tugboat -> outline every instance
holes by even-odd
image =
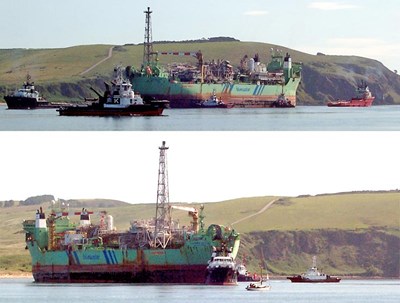
[[[295,107],[288,98],[286,98],[284,93],[281,93],[278,97],[276,101],[275,101],[271,104],[271,108],[293,108]]]
[[[225,246],[223,246],[220,251],[213,250],[212,256],[208,263],[206,277],[206,285],[237,285],[237,278],[236,265],[234,259],[232,255],[231,250],[227,250]]]
[[[195,104],[195,107],[200,108],[232,108],[233,106],[233,104],[227,104],[222,101],[223,100],[218,99],[217,95],[216,94],[214,90],[213,92],[209,99],[205,100],[202,101]]]
[[[60,116],[158,116],[162,115],[164,109],[168,106],[169,102],[166,100],[153,100],[145,102],[140,95],[134,93],[132,86],[128,80],[124,79],[122,67],[116,67],[114,70],[114,78],[111,82],[111,90],[109,84],[105,83],[106,90],[103,96],[96,91],[95,89],[91,88],[98,96],[98,100],[88,105],[81,105],[61,107],[58,110]]]
[[[314,255],[313,259],[313,263],[312,267],[307,270],[308,271],[300,275],[292,276],[286,278],[292,281],[290,282],[300,283],[298,282],[305,283],[314,283],[331,282],[329,283],[336,282],[340,282],[341,278],[336,277],[328,275],[325,274],[318,271],[316,264],[316,258]]]
[[[16,90],[12,93],[4,97],[5,100],[9,109],[34,109],[39,107],[41,108],[56,107],[51,105],[48,101],[40,96],[38,91],[36,91],[30,75],[29,76],[29,72],[26,77],[26,81],[20,89]]]
[[[356,92],[356,96],[354,97],[350,100],[343,100],[331,101],[327,103],[328,108],[329,107],[367,107],[371,106],[375,98],[370,91],[368,86],[366,82],[361,80],[361,84],[357,87]]]

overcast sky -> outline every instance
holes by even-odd
[[[325,1],[303,0],[218,0],[185,1],[181,0],[67,0],[1,0],[0,5],[2,15],[0,19],[2,39],[0,41],[0,48],[55,48],[87,44],[111,44],[142,43],[144,39],[144,11],[149,5],[153,12],[152,16],[153,40],[184,40],[222,36],[229,36],[244,41],[265,42],[284,46],[313,54],[319,52],[338,55],[355,55],[376,59],[382,62],[390,69],[400,69],[400,33],[398,29],[400,17],[399,0],[339,0]]]
[[[23,200],[34,195],[51,194],[63,199],[86,198],[105,198],[116,199],[131,203],[155,203],[158,173],[159,147],[164,139],[169,147],[167,155],[171,202],[213,202],[234,198],[273,195],[284,195],[291,196],[361,190],[387,190],[399,188],[399,178],[400,164],[397,132],[0,132],[1,149],[0,200]]]

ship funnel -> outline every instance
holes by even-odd
[[[289,80],[289,79],[293,77],[292,59],[288,53],[286,53],[286,55],[284,58],[283,68],[284,72],[285,80],[286,84]]]
[[[80,226],[89,226],[91,223],[90,218],[90,214],[93,214],[93,212],[86,211],[88,210],[84,208],[83,207],[81,212],[75,212],[75,215],[80,215]]]
[[[250,58],[248,62],[248,68],[250,72],[254,72],[255,68],[255,60],[252,58]]]
[[[113,217],[111,215],[107,215],[106,218],[106,227],[107,231],[111,231],[114,230],[114,224]]]
[[[46,222],[45,214],[42,210],[42,208],[41,206],[39,211],[38,209],[36,213],[35,227],[38,228],[45,228],[47,227]]]

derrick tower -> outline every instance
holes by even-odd
[[[160,152],[159,163],[158,178],[157,199],[156,210],[155,225],[154,240],[153,245],[156,247],[160,247],[165,248],[170,240],[171,238],[171,209],[169,203],[168,175],[167,170],[167,161],[166,152],[169,148],[165,144],[164,140],[161,147],[159,147]]]
[[[153,50],[152,32],[151,23],[151,17],[152,11],[150,11],[150,7],[148,7],[146,12],[145,10],[144,13],[146,14],[145,27],[144,45],[143,64],[145,66],[152,62],[152,57],[154,53]]]

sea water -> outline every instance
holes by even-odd
[[[400,280],[343,280],[339,283],[306,284],[302,283],[292,283],[287,280],[271,280],[272,287],[270,291],[262,292],[250,292],[245,290],[246,283],[242,282],[235,286],[174,285],[114,284],[35,284],[32,279],[24,278],[8,279],[0,279],[0,303],[23,302],[35,303],[50,302],[69,303],[78,302],[83,303],[106,302],[115,302],[122,303],[129,302],[152,303],[164,302],[173,303],[221,302],[226,303],[243,303],[247,302],[256,303],[260,302],[277,303],[387,303],[399,303],[400,293]]]
[[[211,109],[165,109],[163,116],[153,117],[75,117],[59,116],[56,109],[14,110],[8,110],[6,106],[0,106],[0,131],[118,131],[262,131],[400,131],[400,106],[396,105],[389,106],[375,106],[364,108],[335,108],[324,106],[299,106],[295,108],[280,108],[242,109],[238,108],[226,109],[221,108]]]

